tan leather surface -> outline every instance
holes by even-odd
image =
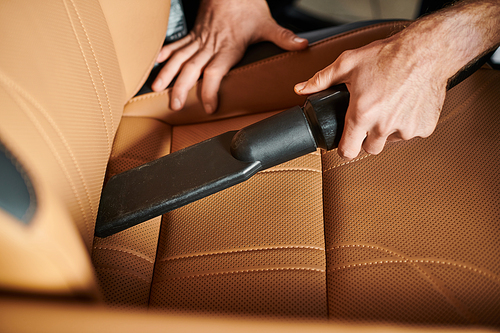
[[[70,0],[61,2],[57,1],[38,2],[28,1],[2,2],[0,13],[0,49],[0,98],[2,105],[0,128],[0,139],[12,148],[16,155],[28,169],[37,168],[37,174],[44,179],[56,197],[69,212],[72,220],[78,228],[87,247],[91,246],[101,187],[114,135],[120,119],[124,97],[124,90],[111,39],[98,2]]]
[[[33,169],[31,176],[34,181],[34,191],[32,195],[36,197],[36,212],[29,224],[24,225],[0,208],[0,290],[15,292],[28,292],[40,294],[79,296],[85,295],[95,297],[97,293],[93,271],[88,253],[75,226],[66,210],[62,207],[39,175]]]
[[[249,181],[164,215],[161,222],[157,219],[92,244],[94,223],[108,159],[108,176],[225,131],[238,128],[303,101],[293,93],[292,87],[329,63],[346,48],[353,48],[398,31],[405,23],[387,23],[339,36],[313,45],[307,51],[286,53],[233,71],[223,81],[219,114],[212,116],[204,115],[198,96],[199,86],[191,91],[186,110],[175,114],[168,109],[168,91],[138,97],[126,104],[126,118],[121,119],[123,105],[144,79],[143,71],[151,66],[160,41],[132,37],[146,52],[132,51],[121,33],[132,34],[140,19],[126,28],[127,10],[138,4],[128,2],[115,14],[109,1],[101,5],[95,1],[65,0],[58,2],[13,1],[0,3],[0,139],[30,173],[41,200],[31,227],[15,225],[8,215],[0,214],[0,288],[12,292],[20,291],[61,295],[92,295],[94,284],[86,249],[92,249],[92,258],[105,300],[117,307],[171,312],[158,314],[115,312],[106,308],[23,302],[0,297],[0,332],[42,331],[155,330],[279,331],[327,330],[364,331],[412,331],[427,323],[500,326],[499,215],[499,73],[484,69],[450,92],[436,133],[428,139],[390,144],[380,157],[364,155],[352,163],[341,162],[334,152],[321,155],[316,152],[258,174]],[[369,326],[337,326],[333,324],[244,321],[229,319],[231,315],[296,319],[327,319]],[[160,13],[141,7],[141,12],[158,26],[165,24]],[[383,322],[410,325],[402,328],[372,325]],[[138,36],[153,27],[139,27]]]
[[[40,293],[63,293],[68,294],[92,292],[94,287],[92,273],[87,250],[91,247],[101,187],[115,132],[120,119],[124,102],[124,91],[112,41],[98,1],[67,0],[63,1],[1,1],[0,9],[0,139],[30,174],[38,194],[39,204],[32,224],[24,229],[14,225],[3,214],[0,223],[0,235],[2,233],[1,270],[2,289],[34,291]]]
[[[103,307],[88,306],[68,303],[21,301],[0,299],[0,330],[4,333],[30,333],[35,331],[40,333],[119,332],[123,333],[150,332],[260,332],[264,333],[327,332],[355,333],[368,332],[372,333],[425,332],[447,333],[452,332],[493,332],[493,330],[476,328],[438,327],[410,327],[391,325],[371,325],[340,323],[310,322],[303,322],[291,320],[283,321],[247,320],[238,320],[226,318],[217,318],[198,315],[190,316],[179,316],[167,313],[158,314],[144,311],[118,311]]]
[[[132,116],[146,116],[161,119],[172,125],[178,125],[210,121],[253,113],[279,110],[303,104],[304,98],[295,94],[293,90],[294,84],[309,79],[314,73],[330,64],[343,50],[354,48],[364,45],[374,40],[386,37],[402,29],[408,21],[383,23],[330,38],[312,45],[307,50],[299,52],[289,52],[256,62],[231,71],[223,80],[219,94],[220,98],[219,109],[215,115],[208,115],[204,112],[200,98],[200,83],[189,92],[188,99],[182,112],[174,112],[169,109],[170,88],[162,92],[142,95],[131,99],[125,107],[124,114]]]
[[[124,309],[144,309],[148,307],[150,291],[157,248],[161,218],[161,216],[109,237],[101,239],[96,237],[94,240],[92,258],[101,290],[107,304]],[[106,174],[106,180],[116,174],[138,166],[166,155],[170,152],[171,144],[171,127],[157,120],[146,118],[124,117],[117,132]]]
[[[314,153],[257,174],[249,181],[164,215],[150,303],[151,309],[187,312],[197,311],[223,314],[288,317],[327,318],[326,297],[325,263],[321,190],[320,153]],[[203,124],[174,127],[172,144],[176,149],[252,123],[271,114],[260,114]]]
[[[323,197],[316,192],[321,176],[316,181],[319,160],[313,155],[290,162],[276,170],[256,175],[252,180],[167,214],[163,218],[157,259],[149,306],[153,309],[184,313],[197,312],[225,315],[236,315],[320,318],[357,322],[436,323],[469,324],[474,323],[495,324],[497,279],[493,269],[499,262],[494,258],[486,268],[472,263],[478,258],[486,258],[462,245],[471,242],[480,243],[477,238],[469,241],[464,237],[445,239],[459,216],[465,231],[465,222],[476,219],[474,214],[464,214],[473,205],[482,210],[460,186],[450,191],[459,193],[439,207],[444,213],[435,210],[435,195],[446,198],[456,168],[462,159],[455,156],[455,165],[451,172],[429,155],[429,149],[414,148],[415,140],[407,144],[404,153],[391,155],[393,147],[405,147],[403,143],[389,146],[388,151],[379,157],[363,155],[355,162],[345,163],[333,152],[323,155],[322,170],[329,185],[323,185]],[[240,112],[265,112],[268,99],[254,99],[248,108],[233,113],[223,108],[215,121],[205,122],[208,118],[188,108],[184,125],[176,125],[182,112],[162,118],[175,122],[172,131],[172,151],[177,150],[226,131],[236,129],[271,114],[265,113],[228,118]],[[450,93],[441,123],[447,124],[450,112],[456,114],[464,110],[461,98],[473,96],[471,103],[484,110],[480,95],[475,93],[490,72],[476,75]],[[459,287],[472,278],[445,272],[456,269],[481,272],[479,277],[494,282],[475,282],[468,293]],[[451,142],[464,131],[453,127],[446,134],[447,142],[430,144],[435,157],[452,147]],[[327,265],[323,261],[325,250],[321,242],[321,227],[322,208],[326,211]],[[445,184],[437,194],[424,190],[424,205],[417,199],[422,193],[412,194],[414,190],[423,186]],[[152,102],[159,94],[152,94],[147,98],[137,99],[127,105],[141,108],[156,107]],[[257,77],[270,71],[265,61],[251,67]],[[222,100],[240,97],[241,91],[231,84]],[[450,259],[458,247],[472,262]],[[471,299],[472,295],[483,294],[482,289],[492,296],[485,303]],[[432,213],[439,213],[423,232],[420,227]],[[310,49],[312,59],[327,55],[321,49]],[[381,161],[378,171],[372,172],[371,160]],[[322,294],[325,274],[328,278],[326,300]],[[472,138],[473,132],[455,144],[456,148]],[[481,225],[494,241],[499,238],[493,231]],[[287,57],[276,59],[273,68],[278,68]],[[416,175],[409,172],[416,164],[422,171]],[[432,226],[440,226],[443,235],[440,239]],[[448,213],[450,202],[454,203],[454,214]],[[448,252],[436,252],[444,243]],[[426,172],[431,172],[437,179],[430,181]],[[481,171],[494,172],[494,163],[487,169]],[[284,108],[289,100],[285,98],[280,101]],[[150,114],[136,110],[128,114]],[[487,197],[494,201],[499,196],[491,194]],[[399,224],[390,220],[403,218]],[[328,299],[328,316],[324,303]],[[498,120],[488,119],[492,125]],[[413,154],[420,158],[407,158]]]
[[[498,248],[500,237],[500,137],[498,129],[500,125],[500,72],[482,69],[447,94],[446,102],[437,128],[432,137],[387,145],[383,153],[378,156],[363,155],[349,164],[341,161],[334,151],[323,155],[325,221],[327,256],[329,314],[331,319],[354,321],[384,321],[414,323],[478,324],[500,326],[500,252]]]
[[[145,2],[138,0],[120,0],[119,4],[114,0],[100,0],[101,5],[109,27],[112,36],[126,91],[126,100],[132,98],[139,90],[146,80],[165,38],[167,29],[170,7],[170,0],[157,0]]]

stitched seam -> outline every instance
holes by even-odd
[[[340,248],[351,247],[365,247],[384,251],[402,258],[402,260],[382,260],[369,262],[365,263],[346,265],[327,270],[327,273],[337,270],[345,269],[355,267],[396,263],[408,263],[413,266],[430,281],[433,286],[446,298],[450,304],[454,306],[458,313],[462,314],[466,319],[472,322],[476,322],[475,317],[470,312],[459,300],[455,299],[454,294],[449,295],[446,289],[444,290],[439,286],[434,277],[429,274],[418,264],[421,263],[429,263],[446,264],[457,267],[472,270],[481,274],[492,280],[498,284],[499,283],[499,279],[491,274],[486,273],[479,269],[466,266],[468,265],[459,264],[438,260],[416,259],[408,259],[403,255],[390,250],[375,246],[359,244],[355,244],[351,245],[340,245],[326,250],[329,251]]]
[[[164,279],[155,282],[152,284],[163,282],[169,280],[176,280],[188,278],[193,278],[211,276],[224,275],[235,274],[248,273],[261,272],[284,271],[308,271],[324,273],[326,271],[323,269],[312,268],[306,267],[288,267],[284,268],[261,268],[241,270],[237,270],[222,272],[217,272],[196,274],[183,276],[178,276],[168,277]]]
[[[94,246],[94,249],[102,250],[115,251],[130,254],[147,261],[153,264],[155,262],[154,261],[145,255],[137,252],[135,251],[120,249],[110,247]]]
[[[398,263],[411,263],[438,264],[451,266],[460,268],[475,272],[486,277],[496,283],[500,285],[500,278],[492,274],[484,272],[480,269],[463,264],[456,263],[445,261],[438,260],[420,259],[404,259],[400,260],[382,260],[363,263],[345,265],[341,266],[335,267],[327,271],[328,273],[337,270],[359,267],[373,265],[387,264]]]
[[[119,159],[126,160],[130,160],[134,161],[143,162],[143,164],[145,164],[151,162],[152,160],[140,159],[140,158],[129,157],[117,155],[111,155],[110,157],[110,161],[111,159],[115,160]],[[154,158],[153,160],[160,158],[159,156],[158,158]]]
[[[172,256],[159,260],[159,262],[164,262],[174,260],[190,258],[197,257],[209,256],[218,255],[238,253],[250,252],[271,250],[292,249],[299,249],[314,250],[325,251],[325,249],[320,247],[310,246],[294,245],[289,246],[279,246],[258,248],[246,249],[239,249],[223,251],[212,252],[191,254],[192,255],[186,255]]]
[[[107,141],[108,145],[108,154],[111,150],[112,146],[107,122],[104,113],[104,109],[97,87],[96,83],[94,80],[89,64],[79,37],[77,32],[72,18],[68,8],[65,0],[64,2],[69,20],[70,20],[75,37],[77,41],[83,58],[96,95],[99,106],[101,110],[101,113],[106,132]],[[77,8],[73,0],[69,0],[71,3],[76,13],[78,19],[83,30],[92,53],[98,69],[100,73],[101,72],[91,44],[86,30],[79,13]],[[111,108],[109,104],[109,97],[108,99],[108,106],[111,114]],[[105,86],[104,89],[108,98],[107,91]],[[113,123],[113,118],[111,115],[111,120]]]
[[[477,97],[481,92],[483,92],[490,83],[492,81],[498,78],[498,76],[497,75],[493,75],[489,80],[486,80],[480,88],[476,89],[475,93],[470,96],[469,97],[465,102],[461,103],[459,108],[458,109],[458,110],[453,111],[438,122],[438,126],[439,125],[448,121],[454,118],[463,111],[464,108],[469,105],[471,101]]]
[[[340,270],[359,267],[377,265],[389,264],[406,263],[410,264],[420,271],[431,283],[448,301],[451,305],[455,307],[456,311],[473,324],[477,322],[476,318],[469,310],[469,309],[458,300],[451,291],[443,290],[439,286],[432,275],[428,274],[425,270],[420,267],[419,263],[434,264],[444,264],[466,269],[479,273],[498,284],[499,284],[498,278],[481,271],[480,269],[469,267],[465,265],[459,264],[436,260],[416,259],[405,259],[401,260],[386,260],[355,264],[341,266],[328,270],[327,273]]]
[[[45,111],[29,94],[19,87],[5,75],[0,71],[0,79],[7,91],[10,91],[11,96],[21,108],[37,129],[40,134],[44,139],[59,165],[63,171],[68,182],[76,199],[84,220],[84,223],[89,237],[91,237],[88,222],[88,217],[85,211],[79,194],[66,166],[54,145],[51,139],[36,117],[31,111],[24,99],[27,99],[46,119],[52,126],[68,151],[74,163],[76,168],[79,172],[81,179],[82,177],[79,167],[74,158],[74,156],[64,137],[52,119]],[[90,198],[88,198],[91,211],[93,214],[93,210],[90,204]]]
[[[380,27],[393,25],[399,21],[391,22],[381,23],[374,25],[358,29],[328,38],[321,41],[317,42],[310,46],[310,49],[315,48],[321,45],[332,42],[332,41],[343,38],[363,32],[380,28]],[[253,63],[236,69],[228,73],[227,76],[233,75],[250,69],[259,66],[263,64],[274,62],[291,56],[296,54],[301,51],[291,51],[293,52],[288,52]]]
[[[323,173],[321,172],[323,171],[310,168],[272,168],[274,169],[269,169],[260,171],[259,173],[266,173],[281,172],[296,171],[300,171],[318,173]]]
[[[373,155],[369,154],[364,156],[353,160],[347,161],[343,163],[336,165],[325,170],[322,172],[327,172],[333,169],[349,164],[362,160]]]
[[[296,54],[301,51],[291,51],[283,54],[274,56],[233,70],[229,72],[226,76],[231,76],[258,66],[277,61],[291,56]],[[335,40],[346,37],[351,35],[369,30],[373,30],[382,26],[386,26],[393,25],[401,21],[397,21],[395,22],[380,23],[375,25],[359,29],[351,32],[347,32],[343,34],[337,35],[315,43],[308,48],[311,49],[315,48],[322,44],[329,43]],[[142,95],[134,98],[130,100],[127,104],[149,99],[168,94],[171,91],[167,89],[161,92]]]
[[[126,274],[133,277],[137,279],[143,280],[145,282],[149,284],[151,282],[150,280],[145,278],[142,276],[128,271],[115,268],[99,266],[96,266],[96,269],[99,270],[110,270]]]
[[[374,249],[383,251],[390,254],[397,256],[405,260],[424,260],[426,259],[409,259],[405,256],[394,251],[377,246],[360,244],[353,244],[351,245],[339,245],[332,248],[326,249],[327,252],[342,248],[358,247]],[[484,272],[484,271],[478,268],[472,267],[465,264],[459,264],[447,261],[437,260],[426,260],[426,264],[427,263],[435,263],[442,264],[446,263],[446,264],[458,267],[467,269],[472,270],[481,274],[499,283],[500,283],[500,278],[493,274]]]

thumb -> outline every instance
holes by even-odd
[[[308,43],[307,39],[299,37],[291,31],[280,26],[276,22],[272,21],[263,29],[262,34],[262,39],[267,40],[272,42],[281,48],[290,51],[294,51],[301,50],[307,47]]]
[[[344,77],[338,69],[338,65],[335,62],[318,72],[311,78],[307,81],[299,83],[295,85],[294,90],[297,94],[302,95],[310,94],[318,92],[326,89],[336,84],[343,82]]]

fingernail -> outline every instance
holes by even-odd
[[[177,98],[175,98],[172,102],[171,106],[173,110],[180,110],[181,108],[181,103],[179,99]]]
[[[307,82],[302,82],[297,84],[296,84],[294,88],[296,90],[294,91],[300,92],[304,89],[307,84]]]
[[[204,108],[207,114],[212,114],[214,111],[214,107],[213,109],[212,105],[208,104],[204,104]]]
[[[306,41],[306,39],[298,37],[295,37],[293,40],[294,42],[299,43],[304,43],[302,42]]]

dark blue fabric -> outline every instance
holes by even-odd
[[[4,146],[0,143],[0,209],[4,210],[25,224],[29,224],[34,212],[36,204],[34,193],[31,182],[29,180],[27,175],[20,165],[15,160],[13,156],[8,152]],[[30,192],[32,193],[30,197]]]

